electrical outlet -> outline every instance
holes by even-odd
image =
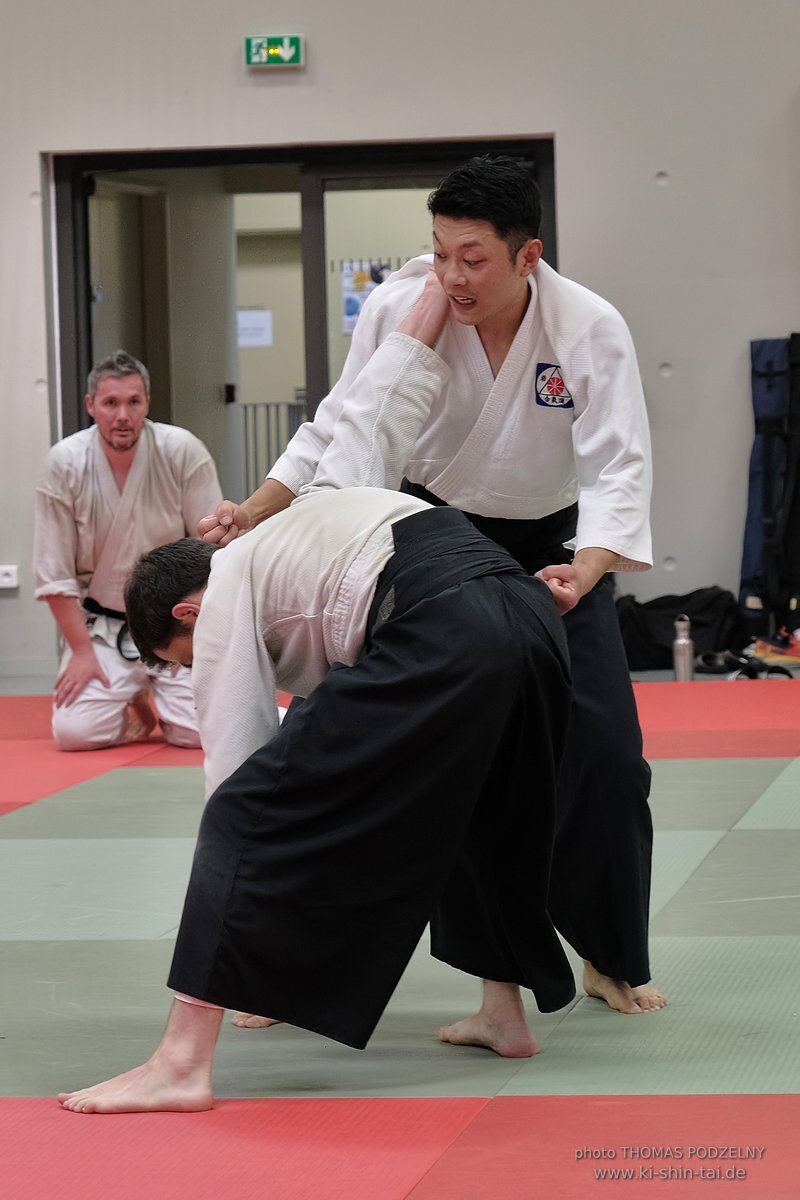
[[[18,570],[18,565],[4,565],[0,564],[0,589],[12,589],[19,587]]]

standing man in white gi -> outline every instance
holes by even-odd
[[[560,813],[549,905],[556,925],[584,960],[584,989],[624,1014],[653,1011],[665,1005],[664,997],[649,984],[648,928],[652,825],[647,799],[651,782],[607,573],[645,569],[652,565],[649,520],[651,465],[647,417],[634,348],[625,321],[607,301],[553,271],[542,259],[540,198],[528,171],[510,158],[475,158],[451,173],[429,197],[435,254],[414,259],[373,292],[362,309],[341,379],[318,409],[314,422],[303,425],[262,486],[241,506],[228,502],[198,526],[202,537],[221,544],[284,508],[314,474],[350,385],[435,272],[449,302],[449,318],[436,348],[451,370],[406,465],[403,488],[432,503],[454,506],[553,588],[568,577],[574,591],[565,617],[575,694],[569,745],[561,775]],[[484,1011],[452,1028],[452,1040],[481,1040]],[[387,469],[385,487],[401,484]]]
[[[66,645],[54,691],[52,731],[58,748],[69,751],[98,749],[147,737],[155,724],[151,695],[167,742],[187,748],[200,745],[188,671],[159,674],[146,670],[127,634],[123,597],[124,581],[140,553],[195,530],[198,519],[222,498],[216,468],[205,446],[189,431],[170,425],[154,423],[147,418],[150,400],[149,374],[142,363],[120,349],[100,362],[89,375],[85,403],[94,424],[52,446],[37,491],[34,551],[36,597],[47,601]]]

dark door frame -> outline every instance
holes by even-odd
[[[309,416],[329,389],[325,274],[324,195],[327,188],[352,183],[368,188],[419,186],[420,181],[442,176],[459,163],[476,154],[505,153],[527,163],[541,190],[543,203],[543,235],[550,264],[557,267],[554,138],[543,136],[351,144],[318,146],[246,147],[177,151],[91,152],[53,155],[53,180],[55,215],[55,286],[57,297],[57,344],[60,363],[62,436],[74,432],[87,424],[83,400],[86,377],[92,365],[88,203],[97,173],[204,167],[292,164],[300,169],[306,361],[306,393]]]

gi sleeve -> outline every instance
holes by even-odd
[[[81,589],[77,576],[77,531],[73,500],[65,470],[51,449],[47,459],[44,473],[36,491],[33,555],[36,600],[53,595],[66,595],[81,598]]]
[[[279,728],[274,667],[258,633],[251,575],[248,562],[242,562],[243,555],[229,556],[232,546],[214,553],[210,580],[194,630],[192,680],[201,742],[204,752],[206,799],[255,751],[272,739]],[[221,561],[223,556],[234,557],[235,563]]]
[[[426,267],[416,274],[388,281],[375,289],[368,297],[359,315],[352,337],[350,349],[339,380],[318,407],[313,422],[305,422],[293,437],[287,449],[269,471],[269,477],[277,479],[297,495],[305,485],[313,480],[322,456],[333,437],[333,431],[341,413],[344,402],[355,382],[379,345],[392,333],[411,307],[421,291],[430,268]]]
[[[405,333],[393,332],[377,349],[347,390],[329,443],[323,451],[312,483],[304,487],[301,492],[352,487],[399,488],[407,464],[432,404],[450,379],[450,369],[432,349]]]
[[[598,546],[619,555],[612,570],[642,570],[653,566],[649,514],[652,479],[650,437],[644,396],[633,343],[625,322],[615,310],[611,309],[594,321],[574,352],[571,375],[575,383],[574,398],[576,417],[571,431],[579,483],[578,518],[575,550]]]

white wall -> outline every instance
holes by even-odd
[[[0,96],[0,140],[5,155],[0,180],[0,393],[3,415],[0,442],[0,562],[21,563],[24,581],[17,594],[0,593],[0,670],[52,660],[50,617],[33,604],[29,579],[33,482],[50,439],[48,367],[40,155],[47,152],[553,134],[555,138],[560,269],[611,298],[628,318],[637,344],[653,423],[657,480],[654,514],[657,569],[632,581],[644,597],[713,582],[736,587],[746,491],[746,469],[751,433],[747,342],[757,336],[781,336],[800,324],[800,166],[798,162],[800,4],[787,0],[498,0],[490,9],[413,0],[391,8],[357,0],[293,0],[267,10],[254,0],[165,4],[143,0],[134,13],[120,0],[6,6]],[[241,65],[242,38],[256,32],[300,32],[308,39],[306,70],[250,76]],[[671,573],[659,565],[669,556],[678,563]]]

